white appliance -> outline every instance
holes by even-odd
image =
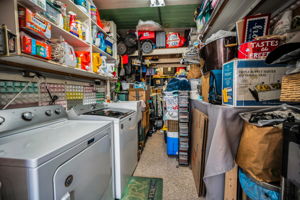
[[[106,103],[104,104],[111,108],[119,108],[132,110],[136,111],[136,113],[138,121],[142,120],[142,112],[144,109],[142,106],[142,101],[120,101],[116,102]]]
[[[108,200],[113,199],[112,152],[111,143],[112,123],[103,121],[102,122],[88,121],[69,120],[65,111],[62,106],[46,106],[44,107],[35,107],[18,109],[4,110],[0,110],[0,171],[1,193],[2,199],[25,200],[72,200],[76,199],[81,200]]]
[[[138,147],[138,133],[137,131],[138,121],[136,113],[134,110],[123,109],[119,108],[111,108],[106,105],[96,104],[92,105],[78,105],[71,109],[68,114],[71,119],[78,119],[95,120],[99,121],[108,120],[114,122],[114,134],[113,138],[114,154],[114,159],[115,193],[115,198],[120,199],[123,191],[127,185],[129,178],[133,173],[136,167],[138,159],[137,157]]]

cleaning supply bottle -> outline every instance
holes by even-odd
[[[74,12],[70,11],[69,10],[70,24],[70,33],[71,33],[76,36],[78,37],[79,36],[78,31],[77,25],[76,22],[76,14]]]
[[[78,33],[78,37],[81,39],[83,39],[83,37],[82,24],[80,20],[75,20]]]

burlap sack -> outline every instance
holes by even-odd
[[[259,127],[245,122],[242,135],[239,146],[236,159],[237,164],[246,172],[258,181],[269,182],[273,182],[280,181],[281,168],[282,160],[282,144],[283,140],[282,129],[277,127]]]

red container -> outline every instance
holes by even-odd
[[[150,40],[155,43],[156,39],[155,35],[155,31],[138,31],[138,36],[142,35],[141,36],[140,40]]]
[[[238,58],[241,59],[265,59],[271,51],[275,50],[279,45],[280,41],[279,39],[269,39],[267,40],[261,40],[248,42],[240,45],[238,49]]]
[[[88,51],[75,51],[75,54],[77,58],[77,68],[87,71],[90,69],[90,52]]]

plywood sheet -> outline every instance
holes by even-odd
[[[208,121],[208,117],[197,109],[193,109],[192,113],[193,117],[192,130],[192,145],[191,162],[193,175],[198,194],[200,196],[204,196],[205,192],[205,189],[203,180],[205,165],[205,155],[206,149],[207,133]]]
[[[225,183],[224,196],[224,200],[237,200],[238,181],[238,168],[236,165],[232,170],[227,172],[225,175]]]

